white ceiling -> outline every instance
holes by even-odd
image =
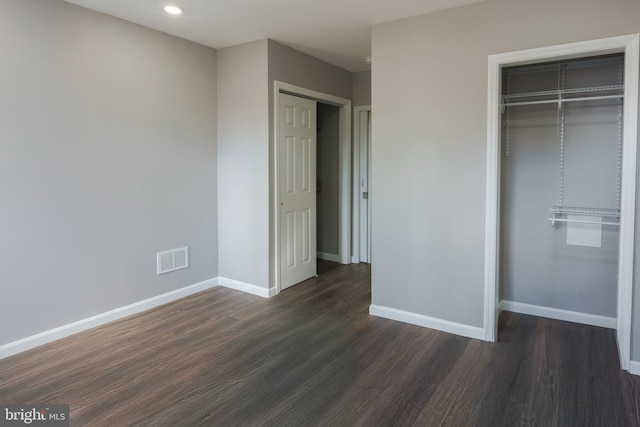
[[[218,49],[260,39],[269,38],[353,72],[369,69],[363,58],[371,55],[370,26],[375,24],[476,2],[482,0],[64,0],[69,2],[208,46]],[[177,16],[168,15],[162,8],[170,3],[184,8],[184,14]]]

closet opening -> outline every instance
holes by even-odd
[[[617,293],[619,254],[624,89],[624,55],[621,53],[503,68],[501,93],[500,218],[499,302],[502,310],[615,329],[617,324]]]
[[[569,158],[570,151],[564,152],[562,199],[560,204],[560,153],[556,151],[556,195],[541,209],[542,221],[562,237],[552,249],[559,253],[562,247],[575,246],[583,252],[599,248],[585,245],[589,241],[605,245],[612,234],[603,231],[605,227],[616,226],[607,222],[619,222],[617,260],[616,336],[622,369],[640,374],[640,364],[630,360],[640,358],[640,345],[631,343],[635,250],[638,126],[638,93],[640,73],[640,33],[498,54],[488,55],[487,163],[486,190],[484,330],[486,341],[497,341],[499,299],[505,296],[500,284],[509,266],[502,266],[503,253],[510,250],[503,243],[503,228],[513,226],[503,225],[501,196],[503,179],[502,158],[505,149],[502,138],[506,109],[516,109],[515,105],[502,107],[505,103],[532,102],[527,108],[541,108],[546,104],[555,104],[556,138],[560,138],[558,124],[562,117],[557,104],[588,103],[602,102],[596,99],[554,100],[510,97],[506,101],[502,98],[504,69],[535,64],[539,66],[556,66],[555,86],[547,90],[555,91],[555,98],[610,96],[619,96],[620,92],[594,89],[599,87],[600,83],[588,81],[585,86],[571,86],[567,74],[563,91],[558,75],[557,64],[575,65],[572,60],[613,60],[611,54],[619,54],[623,57],[622,126],[620,195],[619,218],[611,213],[611,179],[587,174],[585,165],[599,164],[592,157],[598,157],[596,144],[588,154],[575,153]],[[556,294],[548,298],[552,302],[571,301],[570,310],[556,309],[555,313],[578,313],[586,307],[591,310],[588,317],[599,315],[600,304],[584,293],[567,298],[560,290],[568,291],[572,288],[556,288]],[[583,121],[588,123],[586,130],[573,130],[571,138],[583,134],[591,140],[591,129],[600,119],[590,114],[568,117],[565,110],[565,127],[569,118],[573,129]],[[583,198],[595,192],[593,188],[580,185],[583,179],[596,189],[607,188],[608,195],[597,196],[598,206],[573,206],[568,203],[586,203]],[[594,219],[599,222],[600,234],[581,231],[574,233],[581,217],[589,217],[583,222],[589,226]],[[524,291],[519,291],[508,294],[531,305],[539,304],[527,287]],[[550,127],[537,119],[528,119],[525,127],[542,129]],[[540,246],[532,244],[526,249],[530,257],[540,257]],[[537,152],[537,156],[526,156],[525,166],[530,168],[533,161],[548,155]],[[574,94],[567,90],[593,88],[590,94]],[[525,88],[516,92],[510,88],[509,94],[547,91]],[[607,209],[603,211],[566,210],[573,207]],[[568,241],[581,243],[573,246],[567,243],[567,224],[573,225]],[[532,200],[540,197],[535,190],[528,197]],[[550,265],[554,272],[560,269],[555,261]],[[534,205],[530,202],[525,213],[529,215]],[[552,226],[564,225],[562,232]],[[510,139],[509,151],[515,148]],[[571,76],[572,82],[582,78]],[[515,176],[510,184],[518,184]],[[612,319],[604,311],[604,319]],[[570,178],[569,169],[576,170]],[[571,144],[566,133],[565,142]]]

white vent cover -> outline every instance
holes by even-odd
[[[181,269],[188,268],[188,247],[180,248],[157,253],[157,274],[161,274]]]

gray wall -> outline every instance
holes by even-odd
[[[353,89],[353,106],[360,106],[371,105],[371,71],[371,70],[353,73],[352,79]]]
[[[2,291],[0,310],[0,345],[217,276],[216,89],[215,83],[216,57],[214,50],[56,0],[3,0],[0,15],[0,48],[2,52],[0,114],[0,284]],[[160,276],[156,275],[156,252],[183,246],[190,247],[190,268]]]
[[[317,121],[318,125],[317,140],[317,153],[316,164],[318,189],[317,196],[317,251],[338,256],[339,250],[339,116],[339,107],[321,103],[317,103]]]
[[[502,150],[501,277],[501,296],[504,300],[616,318],[618,248],[619,232],[616,226],[601,226],[602,238],[600,248],[566,244],[568,223],[558,223],[553,228],[548,221],[550,207],[559,204],[560,156],[558,108],[555,104],[510,107],[509,112],[509,156]],[[618,100],[602,100],[601,101],[565,103],[565,129],[563,205],[614,209],[616,205]],[[571,68],[566,71],[567,88],[622,84],[618,80],[618,64],[586,68]],[[550,72],[518,74],[510,77],[511,93],[557,89],[558,77],[555,70]]]
[[[265,288],[275,287],[275,244],[272,238],[274,232],[273,199],[270,192],[274,191],[273,172],[270,168],[273,157],[273,81],[278,80],[321,92],[347,98],[351,96],[351,73],[267,39],[218,50],[217,54],[219,191],[219,253],[220,276]]]
[[[268,62],[269,130],[268,134],[270,151],[269,156],[269,164],[273,164],[274,147],[273,132],[274,81],[279,81],[291,84],[311,90],[351,100],[352,92],[352,73],[317,59],[271,40],[268,40]],[[269,243],[270,252],[269,261],[271,268],[269,277],[271,286],[275,286],[275,242],[272,238]],[[271,215],[269,225],[272,237],[274,236],[275,219]],[[275,191],[275,184],[272,178],[270,184],[271,191]],[[270,198],[270,212],[273,212],[273,198]],[[273,170],[269,176],[273,178]]]
[[[372,303],[477,327],[483,327],[487,88],[487,56],[492,54],[640,32],[640,3],[634,0],[619,0],[614,3],[602,0],[542,0],[534,2],[489,0],[479,3],[374,26],[372,30],[372,104],[376,117],[373,122],[372,171],[376,196],[373,200],[373,226]],[[639,333],[640,325],[636,315],[634,335]],[[637,357],[640,343],[634,342]]]
[[[218,151],[219,249],[220,276],[262,287],[268,288],[269,256],[269,121],[267,66],[267,39],[218,50],[218,83]]]
[[[269,94],[273,93],[273,80],[281,81],[323,93],[332,95],[351,100],[352,92],[352,73],[276,42],[268,39],[269,71]]]

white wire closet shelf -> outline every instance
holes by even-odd
[[[548,219],[554,227],[556,222],[569,223],[580,223],[606,225],[619,226],[620,210],[618,209],[579,207],[561,206],[557,205],[550,207],[549,211],[551,216]],[[593,220],[566,218],[567,215],[594,216]],[[611,218],[608,220],[604,220],[604,218]]]
[[[565,102],[588,101],[610,99],[619,99],[624,97],[624,85],[609,85],[603,86],[578,88],[531,92],[507,94],[502,96],[503,99],[502,108],[515,106],[556,103],[560,105]],[[577,96],[582,94],[592,94],[588,96]]]
[[[624,59],[619,55],[604,57],[598,57],[529,66],[516,67],[505,71],[503,75],[504,81],[501,108],[504,115],[504,157],[510,157],[511,120],[510,107],[541,104],[556,105],[558,110],[557,125],[558,130],[557,135],[559,151],[559,201],[549,209],[548,221],[555,227],[557,223],[579,223],[615,226],[620,226],[620,202],[623,110],[624,102]],[[565,153],[566,137],[568,129],[566,117],[569,103],[583,101],[598,101],[600,100],[611,100],[607,103],[598,105],[608,106],[612,103],[617,109],[616,161],[615,208],[596,208],[587,206],[566,206],[564,200],[565,187]],[[575,79],[580,75],[584,76],[582,70],[577,74],[571,70],[571,79],[567,80],[567,71],[578,68],[589,69],[601,66],[607,67],[607,77],[601,76],[590,80],[593,84],[587,87],[580,87],[580,80],[584,86],[586,80]],[[534,75],[537,73],[547,79],[536,86],[528,85],[522,86],[521,79],[514,82],[513,78],[520,74]],[[556,74],[557,84],[555,89],[551,86],[550,73]],[[521,90],[534,89],[529,91],[512,90],[515,83],[520,83]]]

